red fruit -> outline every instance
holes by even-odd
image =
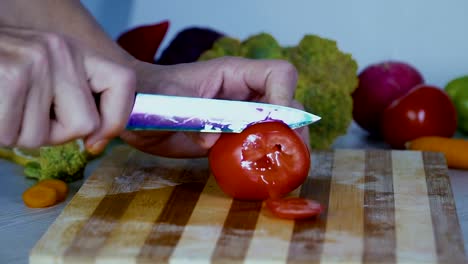
[[[304,182],[307,177],[310,166],[310,154],[306,144],[302,140],[297,132],[281,121],[262,121],[249,126],[240,133],[223,133],[211,149],[209,155],[210,168],[220,188],[227,194],[237,199],[250,200],[261,200],[269,198],[279,198],[294,190]]]
[[[320,214],[325,210],[322,205],[316,201],[300,197],[286,197],[288,198],[274,199],[268,199],[265,203],[267,208],[276,216],[280,218],[289,219],[304,219],[318,216]]]
[[[154,63],[154,58],[161,43],[168,29],[169,25],[169,21],[163,21],[163,22],[155,24],[140,26],[132,29],[124,33],[118,37],[117,42],[121,47],[134,57],[139,60],[151,63]]]
[[[384,110],[382,117],[382,132],[384,141],[389,144],[392,148],[401,149],[405,148],[405,143],[422,136],[432,136],[451,137],[455,134],[457,126],[457,117],[454,105],[445,91],[434,86],[424,85],[418,85],[405,95],[395,101]]]
[[[359,85],[353,93],[353,117],[356,123],[371,134],[377,137],[381,135],[380,129],[381,115],[385,108],[396,99],[404,95],[415,86],[424,82],[424,79],[417,69],[407,63],[395,61],[388,61],[371,65],[365,68],[359,75]]]

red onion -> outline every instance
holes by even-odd
[[[359,80],[359,85],[353,93],[353,119],[359,126],[367,131],[374,136],[381,136],[380,127],[381,117],[385,108],[396,99],[406,94],[410,89],[419,84],[425,83],[423,77],[417,69],[408,63],[397,61],[386,61],[370,65],[361,71],[358,76]]]

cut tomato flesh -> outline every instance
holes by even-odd
[[[274,199],[270,199],[266,200],[266,205],[269,210],[276,216],[281,218],[290,219],[302,219],[314,217],[322,213],[324,209],[322,205],[316,201],[304,198],[298,197],[288,197],[286,198]]]

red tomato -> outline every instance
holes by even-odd
[[[256,200],[261,200],[271,197],[280,197],[290,192],[302,184],[307,177],[310,166],[310,154],[308,148],[297,133],[281,121],[264,121],[249,126],[240,133],[222,134],[210,151],[209,156],[210,169],[221,189],[227,194],[237,199]]]
[[[383,140],[393,148],[398,149],[403,149],[406,142],[422,136],[433,136],[452,137],[456,131],[457,125],[457,117],[455,108],[452,102],[448,96],[443,90],[433,86],[423,85],[418,85],[405,95],[395,101],[385,109],[382,119]]]
[[[323,212],[323,208],[321,204],[315,201],[308,199],[297,197],[288,197],[290,198],[276,199],[267,199],[266,204],[267,208],[276,216],[281,218],[290,219],[303,219],[313,217],[318,215]]]

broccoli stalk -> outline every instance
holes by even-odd
[[[298,72],[298,83],[295,95],[295,99],[302,103],[307,111],[323,117],[320,121],[309,126],[310,134],[310,145],[312,149],[326,149],[330,147],[338,136],[345,134],[352,121],[352,99],[351,94],[357,86],[358,82],[357,73],[357,64],[350,54],[340,51],[335,41],[314,35],[305,35],[298,45],[289,47],[281,47],[271,35],[266,32],[251,36],[243,41],[228,37],[222,37],[215,42],[212,48],[201,55],[199,60],[206,60],[228,55],[257,59],[286,59],[295,66]]]
[[[61,145],[53,146],[47,146],[32,150],[25,150],[17,148],[0,148],[0,158],[7,159],[24,167],[24,173],[26,177],[35,179],[39,181],[41,180],[53,178],[62,180],[66,182],[72,182],[83,178],[84,169],[90,158],[90,155],[85,151],[82,140],[76,140]]]

